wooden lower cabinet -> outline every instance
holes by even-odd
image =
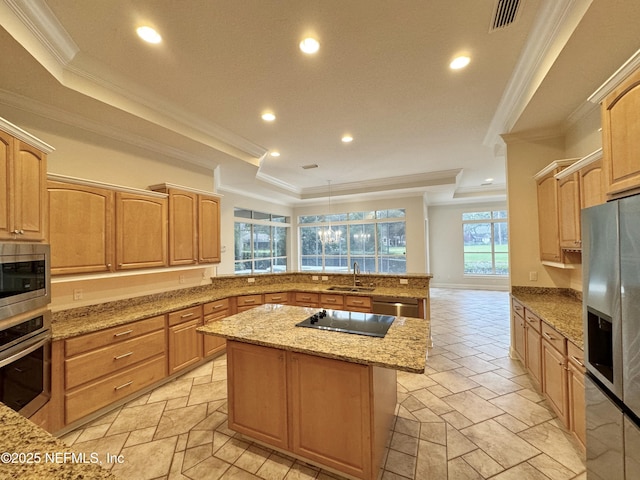
[[[265,443],[286,450],[311,462],[363,479],[376,479],[393,420],[396,401],[396,371],[233,341],[228,341],[227,357],[229,402],[229,427]]]
[[[206,303],[203,306],[204,324],[221,320],[229,315],[230,302],[228,298]],[[203,356],[206,358],[224,351],[226,346],[226,341],[224,338],[210,335],[202,335],[203,347]]]
[[[522,362],[526,365],[525,344],[526,346],[526,334],[524,314],[524,309],[522,309],[522,314],[518,313],[521,311],[516,308],[517,305],[514,299],[514,305],[512,317],[513,343],[513,347],[516,354]]]
[[[296,292],[294,295],[295,301],[295,305],[305,307],[316,308],[320,306],[320,294],[316,293]]]
[[[264,293],[264,304],[289,304],[289,293],[285,292],[278,292],[274,293]]]
[[[344,296],[340,294],[326,294],[324,293],[320,295],[320,308],[328,308],[332,309],[339,310],[344,308]]]
[[[543,324],[542,329],[542,363],[543,367],[542,384],[542,391],[560,420],[566,426],[568,426],[568,415],[566,353],[566,339],[549,326]]]
[[[569,427],[571,431],[585,449],[586,442],[586,419],[585,396],[585,385],[584,381],[585,367],[583,361],[583,351],[571,343],[568,343],[567,381],[568,389],[568,405]]]
[[[358,311],[368,313],[372,311],[372,301],[371,297],[359,296],[345,295],[344,301],[345,309],[351,311]]]
[[[262,294],[256,294],[252,295],[246,295],[237,297],[236,301],[237,303],[237,314],[242,312],[253,308],[256,306],[263,304]]]
[[[189,308],[168,314],[168,322],[169,326],[168,333],[169,374],[175,373],[199,362],[203,357],[203,343],[201,335],[195,330],[203,324],[202,305]]]
[[[541,384],[542,370],[541,345],[541,335],[540,331],[541,327],[541,320],[534,315],[526,312],[525,328],[526,344],[525,352],[526,358],[526,367],[529,374],[535,381],[539,388]]]

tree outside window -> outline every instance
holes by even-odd
[[[508,242],[507,213],[504,209],[500,211],[488,211],[463,213],[462,218],[464,253],[464,275],[509,275],[508,254]]]

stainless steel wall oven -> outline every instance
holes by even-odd
[[[31,313],[23,314],[0,321],[0,402],[27,417],[34,413],[50,399],[51,351],[50,312],[46,309]]]

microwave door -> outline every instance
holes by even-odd
[[[631,409],[637,417],[640,417],[640,196],[634,196],[619,201],[620,205],[620,231],[622,302],[622,310],[623,378],[623,400],[627,407]]]

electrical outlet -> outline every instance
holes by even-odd
[[[249,278],[247,278],[248,283],[255,283],[255,278],[251,277]]]
[[[408,284],[408,279],[401,278],[399,281],[401,283],[399,284],[406,285]]]
[[[315,275],[313,276],[312,277],[312,281],[318,281],[319,279],[319,277]]]
[[[322,276],[321,279],[323,281],[328,281],[329,277],[327,276]]]
[[[536,271],[533,271],[529,272],[529,280],[532,281],[537,281],[538,279],[538,272]]]
[[[83,297],[83,290],[81,289],[74,289],[73,292],[73,299],[74,301],[81,300]]]
[[[179,284],[184,284],[185,282],[185,277],[182,273],[180,276],[179,274]]]

